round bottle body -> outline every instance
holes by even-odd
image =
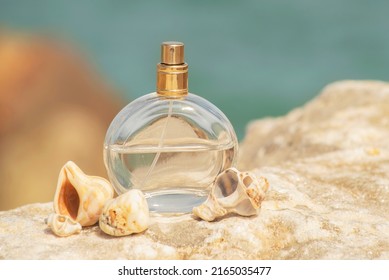
[[[107,132],[104,147],[104,160],[108,173],[109,178],[118,194],[124,193],[132,188],[137,188],[144,192],[149,204],[150,211],[177,213],[190,212],[194,206],[201,204],[206,199],[213,181],[220,172],[234,165],[238,146],[237,138],[231,124],[222,112],[208,101],[194,94],[189,94],[180,98],[167,98],[156,93],[152,93],[137,99],[126,106],[113,120]]]

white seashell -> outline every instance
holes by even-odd
[[[57,187],[54,199],[54,209],[56,213],[68,216],[79,223],[83,226],[87,226],[95,224],[98,220],[105,202],[113,197],[114,193],[112,186],[106,179],[99,177],[86,175],[73,161],[68,161],[63,167],[60,172],[58,180]]]
[[[80,232],[82,227],[79,223],[71,219],[69,216],[57,214],[58,213],[54,213],[50,214],[47,220],[47,224],[51,229],[57,236],[66,237]]]
[[[99,220],[99,226],[107,234],[115,236],[123,236],[141,232],[147,229],[149,225],[149,210],[147,202],[142,192],[136,189],[133,189],[115,198],[108,201],[105,206]]]
[[[229,168],[218,175],[211,187],[210,194],[205,202],[199,206],[193,208],[193,214],[207,221],[212,221],[229,213],[235,213],[244,216],[249,216],[258,214],[262,202],[269,185],[267,180],[263,177],[258,178],[253,174],[249,172],[240,172],[235,168]]]

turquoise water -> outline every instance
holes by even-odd
[[[348,79],[387,79],[389,71],[389,16],[389,1],[336,0],[318,1],[305,0],[285,1],[93,1],[70,1],[30,0],[10,1],[0,0],[0,26],[43,32],[64,38],[80,48],[114,87],[129,100],[153,91],[155,87],[155,66],[159,59],[159,45],[162,41],[171,40],[183,41],[186,45],[186,55],[190,68],[190,91],[207,98],[223,110],[232,122],[240,138],[244,135],[245,124],[252,119],[283,114],[295,107],[303,104],[317,94],[323,86],[335,80]]]

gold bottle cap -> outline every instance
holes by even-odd
[[[171,41],[173,42],[163,42],[161,45],[161,63],[169,65],[176,65],[185,63],[184,60],[184,44],[181,42],[175,42]]]
[[[172,98],[178,98],[187,95],[188,91],[188,66],[184,60],[184,44],[180,42],[163,42],[161,45],[161,62],[157,66],[157,92],[158,94]]]

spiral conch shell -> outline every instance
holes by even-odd
[[[235,213],[244,216],[249,216],[258,214],[262,202],[269,185],[267,180],[263,177],[258,178],[253,174],[249,172],[240,172],[235,168],[229,168],[218,175],[213,184],[209,195],[206,201],[198,207],[193,207],[193,214],[207,221],[212,221],[229,213]]]
[[[58,213],[53,213],[51,214],[50,214],[47,220],[47,224],[51,229],[57,236],[66,237],[80,232],[82,228],[80,224],[77,222],[71,219],[69,216],[57,214]]]
[[[83,226],[87,226],[95,224],[98,220],[106,201],[113,198],[114,192],[110,183],[106,179],[99,177],[86,175],[73,161],[68,161],[63,167],[60,172],[58,180],[57,187],[54,199],[54,209],[57,214],[68,216]]]
[[[100,217],[99,224],[100,228],[107,234],[115,236],[123,236],[141,232],[147,229],[149,225],[149,210],[147,202],[142,192],[136,189],[133,189],[107,202]]]

